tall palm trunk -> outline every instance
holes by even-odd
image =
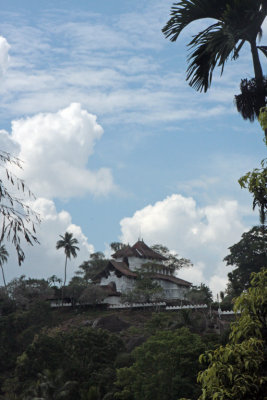
[[[64,286],[63,284],[64,288],[66,283],[66,279],[67,273],[66,274],[67,271],[67,258],[68,258],[66,254],[65,264],[64,275]]]
[[[5,288],[6,290],[7,288],[7,287],[5,279],[4,270],[2,265],[1,264],[2,275]]]
[[[265,95],[264,78],[262,69],[259,57],[259,55],[256,43],[256,38],[252,40],[251,39],[250,43],[253,62],[255,77],[257,88],[257,94],[256,105],[258,111],[261,108],[266,106]],[[265,136],[267,140],[267,129],[265,129]]]
[[[64,294],[64,290],[66,282],[67,272],[67,257],[68,259],[67,254],[65,260],[64,276],[64,282],[62,288],[62,305],[63,307]]]

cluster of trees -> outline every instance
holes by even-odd
[[[67,328],[60,324],[60,311],[52,311],[41,299],[41,288],[37,296],[37,288],[34,297],[40,301],[32,301],[34,284],[21,279],[21,284],[28,288],[29,305],[27,310],[11,311],[0,318],[0,398],[19,399],[42,399],[121,400],[174,399],[209,400],[220,399],[247,400],[264,400],[267,388],[266,366],[267,296],[267,268],[252,274],[251,286],[235,300],[235,311],[241,311],[241,316],[232,324],[229,338],[224,338],[217,335],[208,335],[202,330],[196,330],[195,321],[180,314],[156,313],[151,316],[144,312],[143,321],[144,328],[140,333],[143,343],[132,350],[125,345],[131,334],[131,328],[123,334],[113,334],[103,330],[81,325]],[[136,339],[137,331],[135,327],[132,333]],[[96,319],[100,314],[94,314]]]

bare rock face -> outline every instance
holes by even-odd
[[[114,333],[119,332],[126,329],[131,325],[118,317],[114,315],[110,315],[110,316],[101,317],[95,320],[92,325],[94,328],[98,328],[105,329],[109,331]]]

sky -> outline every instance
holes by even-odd
[[[21,268],[17,264],[13,249],[7,244],[10,256],[5,268],[6,278],[10,280],[23,274],[29,277],[46,278],[54,274],[63,278],[64,252],[56,249],[56,241],[67,231],[72,232],[79,242],[79,255],[68,264],[68,278],[71,278],[82,262],[89,259],[91,252],[102,251],[110,257],[109,243],[116,241],[132,244],[141,238],[149,245],[161,243],[182,257],[189,258],[195,266],[178,272],[178,276],[197,285],[203,282],[210,286],[214,294],[225,289],[230,269],[223,261],[229,247],[240,240],[242,233],[258,223],[258,213],[252,211],[252,197],[237,184],[238,177],[259,166],[266,153],[262,131],[258,123],[245,122],[236,111],[233,99],[238,92],[241,78],[254,77],[249,47],[245,47],[238,60],[228,62],[221,77],[220,70],[215,71],[211,90],[206,93],[200,93],[189,87],[186,80],[188,50],[187,42],[211,21],[203,21],[192,24],[185,29],[176,43],[172,43],[163,36],[161,29],[167,21],[172,3],[165,0],[97,0],[56,0],[23,1],[11,0],[2,4],[0,14],[0,147],[23,160],[23,171],[12,171],[23,179],[37,197],[29,202],[33,209],[40,214],[42,221],[36,232],[41,245],[30,246],[24,244],[26,259]],[[267,43],[267,24],[265,20],[262,44]],[[262,59],[262,66],[266,74],[266,59]]]

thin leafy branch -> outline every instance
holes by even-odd
[[[27,203],[27,199],[34,199],[35,197],[23,180],[19,178],[12,172],[8,166],[15,166],[22,169],[22,161],[18,158],[4,151],[0,151],[0,167],[4,172],[5,176],[0,176],[0,210],[1,220],[0,243],[4,242],[4,239],[11,242],[15,248],[17,254],[19,266],[25,260],[25,254],[22,248],[21,239],[23,238],[28,244],[32,245],[39,242],[36,235],[36,225],[40,223],[40,217]],[[8,182],[17,192],[13,194],[8,186]],[[21,192],[22,196],[16,194]]]
[[[248,188],[249,192],[253,194],[253,211],[256,207],[259,207],[260,221],[263,225],[265,223],[267,211],[267,159],[261,160],[261,168],[256,168],[242,176],[238,181],[242,189],[243,188]]]

